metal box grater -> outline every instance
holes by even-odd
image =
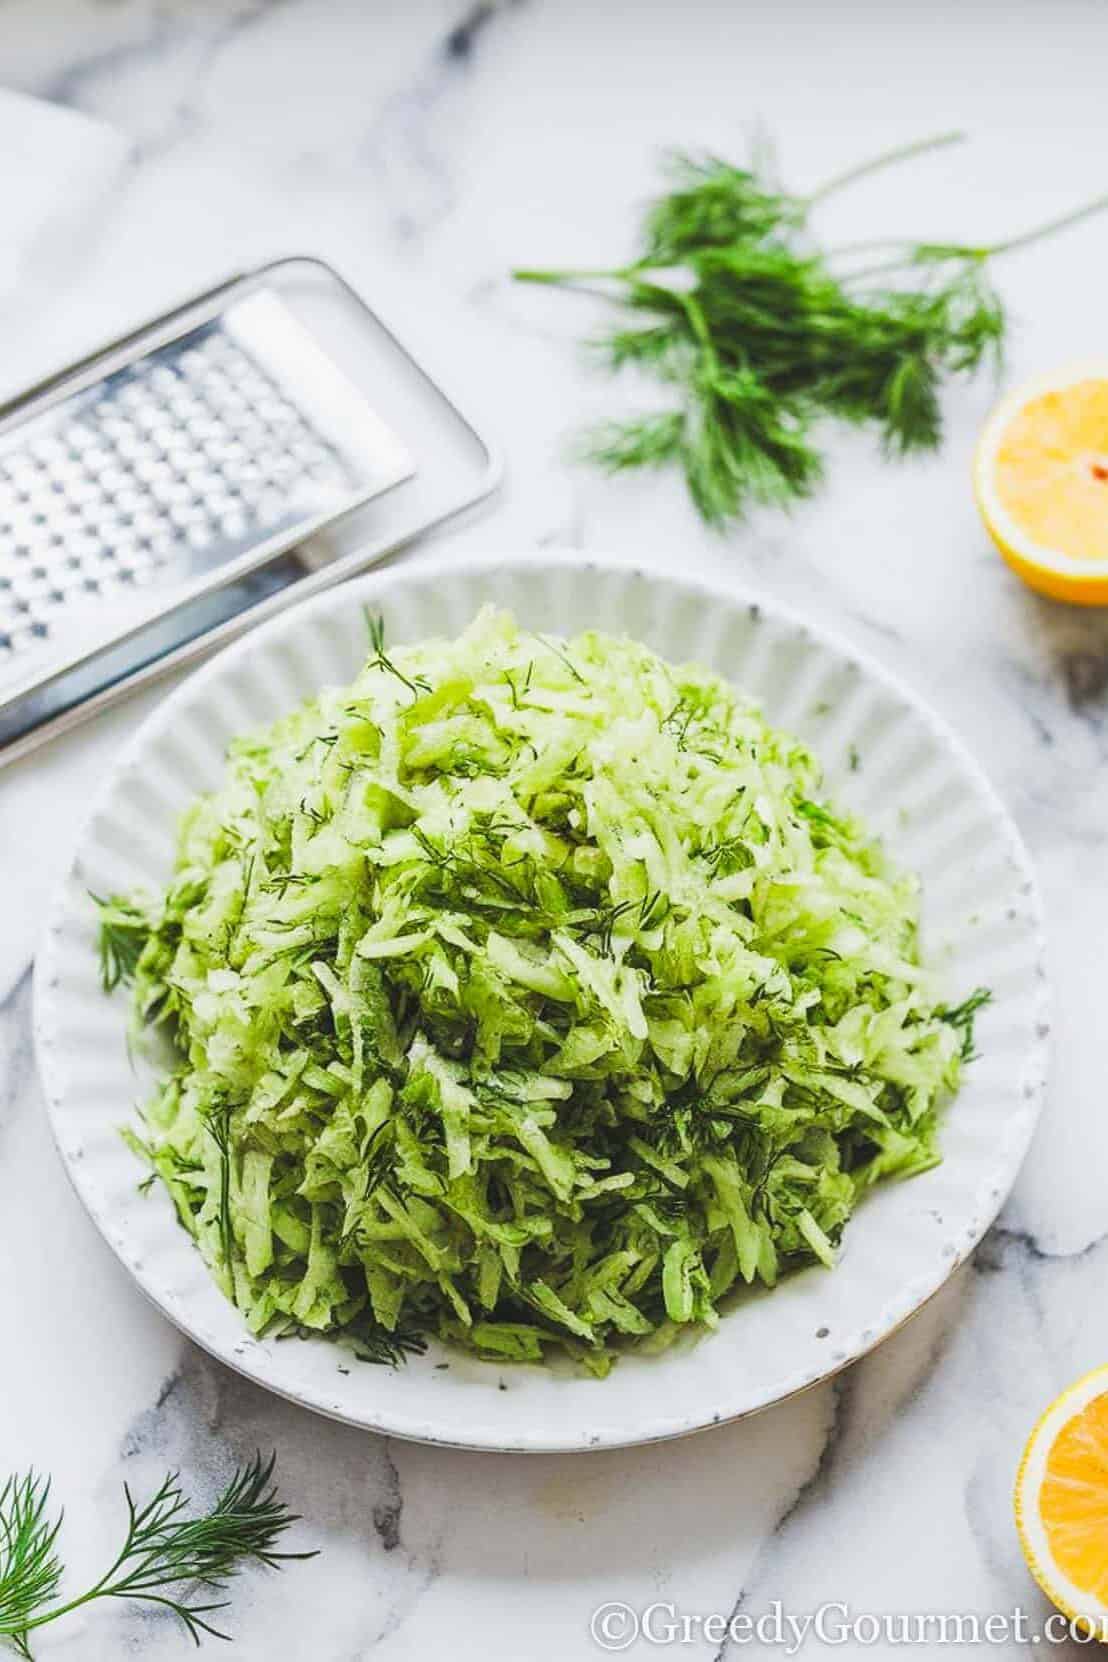
[[[487,444],[342,279],[321,261],[291,258],[228,281],[0,407],[0,765],[161,671],[192,657],[291,600],[347,575],[485,495],[494,485],[498,468]],[[356,514],[360,545],[337,534]]]

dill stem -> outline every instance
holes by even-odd
[[[890,150],[834,176],[804,199],[805,205],[810,208],[832,193],[852,184],[880,170],[939,148],[943,148],[966,141],[966,134],[958,129],[910,143]]]
[[[512,270],[511,275],[514,281],[553,285],[600,280],[630,280],[641,266],[609,269],[543,269],[519,268]]]
[[[97,1598],[111,1593],[110,1585],[112,1578],[120,1568],[125,1558],[124,1549],[96,1584],[82,1593],[61,1604],[53,1606],[35,1616],[24,1624],[23,1631],[28,1632],[74,1611]]]
[[[702,307],[694,295],[690,294],[682,297],[683,307],[693,334],[700,344],[708,360],[714,364],[716,360],[716,352]]]
[[[873,264],[845,274],[839,279],[843,286],[868,280],[877,276],[890,275],[911,269],[920,270],[920,263],[909,258],[903,259],[898,258]],[[912,246],[905,243],[906,248]]]
[[[885,249],[898,249],[915,252],[916,257],[883,261],[843,275],[842,282],[851,283],[911,268],[918,269],[927,262],[918,257],[920,250],[933,250],[934,264],[944,260],[976,261],[983,264],[986,260],[1016,251],[1083,222],[1108,209],[1108,195],[1104,195],[1017,235],[990,245],[920,244],[901,239],[879,239],[840,245],[828,251],[829,258]]]
[[[83,1592],[65,1602],[47,1609],[24,1624],[24,1632],[43,1626],[102,1597],[137,1597],[145,1599],[154,1595],[127,1593],[127,1578],[117,1584],[114,1580],[125,1564],[134,1544],[133,1523],[115,1559],[97,1581]],[[145,1548],[137,1561],[141,1568],[146,1568],[151,1558],[156,1558],[159,1546]],[[160,1598],[156,1602],[168,1603],[171,1608],[176,1608],[174,1601]]]
[[[991,256],[1001,255],[1032,244],[1057,232],[1071,227],[1108,209],[1108,195],[1096,198],[1082,206],[1020,234],[995,244],[981,251],[984,255]]]
[[[889,238],[887,239],[867,239],[836,245],[825,250],[825,258],[835,258],[863,253],[875,252],[884,249],[912,249],[917,246],[912,240],[904,238]]]

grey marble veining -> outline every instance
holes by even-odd
[[[669,1600],[685,1613],[812,1609],[830,1599],[871,1611],[1044,1611],[1019,1558],[1008,1498],[1022,1440],[1047,1400],[1108,1353],[1098,1319],[1108,1265],[1101,944],[1108,933],[1108,614],[1075,612],[1032,597],[1007,574],[982,535],[967,483],[973,442],[995,391],[985,385],[951,394],[944,454],[913,466],[884,466],[858,437],[834,437],[828,489],[790,519],[763,517],[725,540],[699,528],[674,480],[607,481],[565,463],[565,436],[625,395],[590,371],[575,343],[597,315],[587,302],[513,289],[505,274],[514,263],[593,263],[624,254],[660,148],[675,143],[735,153],[758,118],[780,138],[783,167],[803,185],[901,139],[960,124],[973,130],[974,150],[869,182],[834,207],[834,235],[1004,233],[1100,191],[1105,131],[1101,77],[1108,18],[1075,0],[1009,6],[1001,44],[989,1],[895,7],[645,0],[112,0],[1,0],[0,81],[111,121],[130,137],[133,159],[116,198],[17,330],[0,316],[6,375],[31,374],[242,263],[297,247],[327,254],[382,303],[505,442],[509,479],[494,512],[455,533],[456,547],[508,550],[558,542],[755,585],[836,628],[928,695],[983,759],[1035,852],[1049,911],[1058,1054],[1045,1123],[1002,1219],[974,1258],[914,1321],[846,1375],[750,1421],[669,1445],[576,1458],[478,1455],[406,1445],[318,1420],[238,1379],[182,1338],[145,1303],[83,1215],[52,1147],[31,1060],[29,964],[47,896],[105,760],[161,695],[159,688],[0,779],[0,1289],[9,1337],[0,1387],[0,1460],[54,1471],[75,1572],[96,1567],[120,1522],[120,1482],[148,1485],[174,1464],[197,1495],[211,1496],[234,1459],[273,1445],[311,1562],[238,1582],[228,1619],[243,1659],[318,1662],[436,1658],[570,1662],[596,1655],[588,1617],[606,1599]],[[997,270],[1016,318],[1008,372],[1016,377],[1098,348],[1105,228],[1096,221]],[[186,1655],[187,1643],[165,1618],[111,1609],[43,1637],[38,1654],[91,1662]],[[780,1652],[698,1640],[673,1651],[698,1660]],[[882,1644],[836,1656],[912,1654]],[[1009,1642],[989,1655],[1044,1654]]]

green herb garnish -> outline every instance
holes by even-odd
[[[710,672],[671,666],[637,643],[590,632],[567,642],[524,632],[504,613],[485,611],[459,639],[386,650],[378,627],[360,675],[233,747],[221,786],[184,816],[175,878],[142,905],[146,941],[133,966],[135,1010],[172,1039],[176,1059],[131,1145],[152,1165],[220,1284],[256,1333],[330,1333],[366,1362],[397,1363],[435,1335],[497,1360],[540,1361],[559,1348],[601,1374],[625,1346],[715,1326],[728,1293],[814,1260],[831,1265],[847,1219],[868,1185],[935,1164],[941,1110],[958,1083],[972,1003],[947,1010],[918,961],[916,884],[892,868],[861,826],[824,798],[814,758]]]
[[[50,1480],[32,1472],[9,1478],[0,1491],[0,1638],[7,1638],[22,1657],[31,1658],[30,1637],[34,1631],[98,1599],[124,1599],[160,1606],[175,1613],[197,1644],[203,1634],[227,1638],[208,1618],[227,1607],[226,1602],[197,1602],[208,1595],[224,1591],[230,1579],[250,1560],[277,1569],[286,1561],[311,1558],[316,1554],[276,1552],[275,1544],[296,1518],[280,1500],[271,1481],[276,1459],[257,1456],[233,1475],[209,1513],[198,1517],[183,1516],[188,1505],[175,1472],[168,1475],[152,1499],[140,1506],[124,1484],[128,1520],[124,1542],[112,1565],[94,1585],[75,1597],[55,1603],[64,1568],[57,1547],[63,1515],[50,1516]]]
[[[939,1017],[956,1029],[960,1037],[960,1054],[963,1061],[971,1061],[975,1055],[975,1023],[978,1012],[991,1002],[991,990],[984,988],[978,988],[959,1004],[954,1006],[942,1006],[935,1012]]]
[[[676,155],[668,164],[674,187],[648,209],[638,256],[624,267],[588,271],[516,270],[518,280],[601,292],[624,311],[627,321],[603,331],[594,344],[601,360],[613,371],[629,366],[654,378],[666,395],[663,408],[616,421],[584,435],[579,453],[611,471],[678,465],[702,518],[717,527],[740,518],[753,505],[787,507],[811,494],[824,473],[818,426],[828,418],[873,428],[888,456],[935,449],[942,438],[941,387],[945,376],[971,375],[1001,348],[1007,320],[988,277],[990,260],[1103,209],[1106,198],[1008,241],[980,245],[887,239],[822,250],[811,233],[811,213],[834,191],[877,169],[961,138],[951,134],[899,149],[844,174],[807,197],[781,191],[759,167],[739,168],[717,158]]]
[[[102,987],[109,993],[118,985],[133,978],[138,961],[150,931],[143,909],[122,897],[105,898],[91,895],[99,910],[98,943]]]

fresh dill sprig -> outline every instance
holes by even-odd
[[[941,1007],[934,1013],[959,1033],[961,1042],[960,1055],[965,1063],[975,1058],[975,1022],[978,1012],[991,1001],[992,994],[990,989],[979,987],[958,1005]]]
[[[133,979],[139,958],[152,931],[150,922],[138,906],[121,896],[103,897],[90,893],[90,897],[99,909],[98,944],[101,980],[104,991],[111,992],[121,983],[128,983]]]
[[[425,677],[418,675],[410,679],[400,671],[385,652],[385,626],[383,617],[379,614],[372,614],[364,607],[367,630],[373,655],[368,667],[379,667],[400,681],[412,694],[413,702],[423,693],[430,691],[430,684]]]
[[[385,644],[385,628],[383,616],[379,614],[372,614],[366,606],[363,610],[371,649],[375,656],[379,656],[384,652]]]
[[[1000,354],[1007,318],[986,272],[991,259],[1076,222],[1108,205],[1103,199],[1017,237],[987,245],[882,240],[821,251],[812,238],[809,215],[829,194],[878,169],[961,139],[946,133],[864,162],[805,198],[779,189],[757,165],[739,168],[718,157],[677,155],[667,164],[672,188],[650,206],[643,222],[639,255],[625,267],[583,271],[516,270],[515,279],[599,292],[626,315],[592,342],[600,360],[612,371],[632,365],[653,378],[667,396],[662,409],[600,425],[583,436],[577,454],[613,472],[677,465],[702,519],[717,528],[739,519],[755,504],[787,508],[813,493],[825,471],[816,428],[826,418],[872,427],[889,457],[937,448],[942,438],[941,388],[947,376],[971,375]]]
[[[0,1492],[0,1634],[11,1638],[23,1655],[30,1656],[24,1637],[37,1611],[56,1595],[63,1568],[55,1547],[62,1520],[61,1513],[53,1521],[47,1514],[51,1480],[40,1477],[32,1470],[20,1477],[9,1476]]]
[[[63,1516],[48,1517],[50,1482],[32,1471],[9,1479],[0,1492],[0,1638],[7,1638],[22,1657],[31,1658],[29,1637],[33,1631],[100,1598],[129,1599],[172,1610],[198,1645],[202,1635],[229,1638],[208,1619],[228,1602],[199,1602],[205,1595],[224,1592],[230,1580],[249,1560],[277,1569],[286,1561],[312,1558],[317,1554],[276,1552],[276,1542],[297,1519],[279,1499],[272,1479],[276,1456],[264,1461],[260,1454],[236,1471],[209,1512],[198,1517],[184,1516],[189,1503],[180,1488],[177,1473],[169,1473],[152,1499],[140,1506],[124,1484],[128,1518],[124,1543],[107,1572],[85,1592],[62,1603],[54,1603],[63,1568],[55,1548]]]
[[[209,1132],[218,1150],[220,1161],[220,1177],[218,1223],[223,1261],[228,1277],[234,1279],[234,1230],[231,1203],[232,1150],[230,1125],[232,1106],[227,1098],[219,1098],[208,1111],[205,1117]]]
[[[409,1325],[390,1330],[379,1324],[366,1322],[352,1333],[350,1344],[354,1354],[360,1361],[381,1366],[399,1367],[409,1356],[424,1354],[427,1349],[427,1337],[421,1329]]]

